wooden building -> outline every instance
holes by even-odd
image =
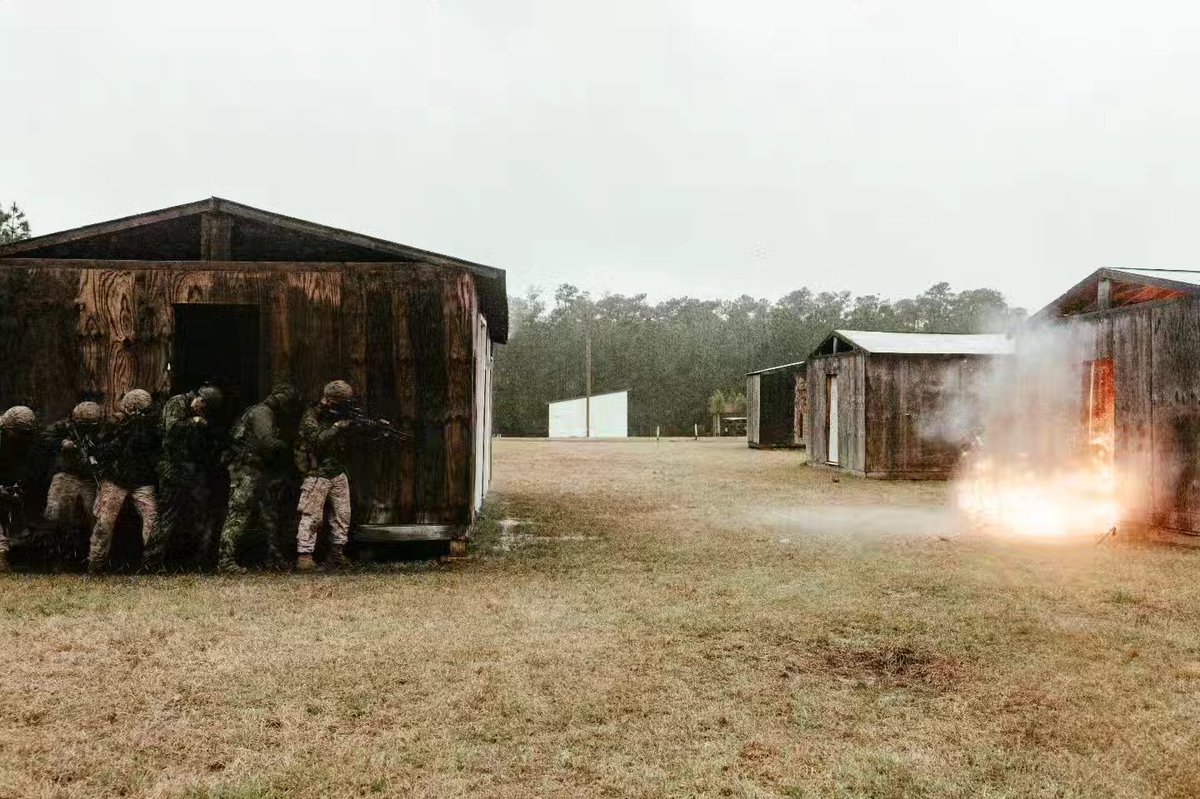
[[[807,400],[806,364],[802,361],[747,373],[746,406],[746,434],[750,448],[792,448],[805,446],[805,416]]]
[[[0,404],[29,404],[47,421],[64,417],[77,401],[93,398],[111,411],[124,391],[141,386],[160,399],[209,379],[224,387],[232,413],[260,399],[276,379],[291,379],[306,398],[316,400],[325,381],[343,377],[355,387],[371,414],[388,418],[413,437],[411,444],[358,460],[354,475],[357,540],[462,540],[468,534],[490,479],[492,348],[508,336],[505,276],[503,270],[212,198],[0,246]]]
[[[1003,335],[965,335],[834,330],[807,359],[808,409],[806,418],[811,465],[835,468],[859,476],[900,479],[946,479],[951,477],[960,455],[962,444],[936,430],[951,404],[967,400],[978,384],[986,359],[1011,352],[1011,342]]]
[[[1111,418],[1113,467],[1125,522],[1148,524],[1189,533],[1200,533],[1200,271],[1125,269],[1098,269],[1035,315],[1034,321],[1062,325],[1072,332],[1071,360],[1084,363],[1086,383],[1080,394],[1082,420]]]

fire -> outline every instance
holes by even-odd
[[[982,452],[971,455],[956,485],[957,506],[973,524],[986,530],[1020,537],[1049,540],[1063,540],[1086,535],[1101,536],[1115,527],[1121,515],[1113,460],[1111,434],[1092,438],[1089,454],[1073,463],[1061,464],[1053,468],[1041,468],[1020,457],[1006,463]]]

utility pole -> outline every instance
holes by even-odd
[[[592,392],[592,345],[589,324],[589,328],[586,333],[586,350],[585,359],[586,381],[585,421],[586,431],[586,437],[591,438],[590,411],[590,403]]]

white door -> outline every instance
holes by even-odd
[[[838,434],[839,430],[838,409],[838,389],[836,376],[827,376],[827,415],[828,419],[827,440],[827,462],[831,464],[839,464]]]

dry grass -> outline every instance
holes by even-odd
[[[76,577],[16,577],[0,581],[0,797],[182,796],[186,797],[453,796],[1026,797],[1197,796],[1200,781],[1200,551],[1146,546],[1024,547],[957,536],[940,511],[944,486],[840,480],[803,467],[797,453],[752,452],[735,442],[589,443],[501,441],[491,517],[527,520],[504,536],[490,523],[469,561],[329,578],[117,578],[90,583]]]

